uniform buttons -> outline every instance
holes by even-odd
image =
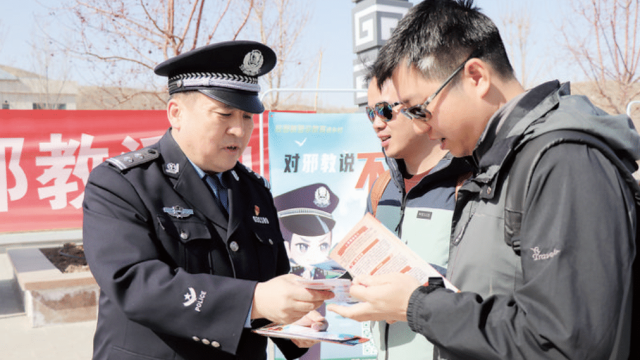
[[[488,187],[487,192],[487,194],[491,194],[492,190],[491,187]]]
[[[212,341],[211,344],[213,347],[218,348],[220,347],[220,343],[216,341]]]
[[[189,235],[187,231],[183,230],[182,230],[180,234],[180,237],[185,240],[189,237]]]
[[[124,161],[125,161],[129,163],[133,163],[134,161],[131,157],[127,156],[128,157],[124,157]]]
[[[193,336],[192,339],[197,342],[201,341],[200,340],[197,336]]]
[[[273,243],[272,239],[269,239],[268,241],[270,245],[273,245]]]
[[[239,246],[237,242],[233,241],[229,244],[230,249],[234,252],[237,252],[239,250]]]
[[[210,343],[211,342],[207,339],[203,339],[201,340],[204,345],[209,345]]]

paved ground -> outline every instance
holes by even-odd
[[[90,360],[92,351],[92,339],[96,324],[96,321],[59,325],[54,325],[38,328],[31,328],[27,320],[22,303],[20,294],[14,279],[11,264],[6,253],[0,253],[0,360]]]

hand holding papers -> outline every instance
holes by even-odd
[[[372,321],[385,320],[389,323],[397,321],[408,321],[406,316],[409,299],[414,290],[421,285],[416,279],[409,275],[400,273],[387,274],[374,276],[366,275],[354,279],[351,289],[352,296],[360,300],[360,302],[350,306],[341,306],[333,303],[327,305],[327,310],[332,311],[344,317],[359,321]]]
[[[339,333],[331,333],[327,331],[328,324],[322,315],[315,311],[312,311],[300,320],[292,324],[286,325],[280,325],[272,324],[252,331],[265,336],[291,339],[298,347],[309,347],[318,342],[327,342],[353,346],[362,343],[369,341],[369,339],[354,335]]]
[[[272,325],[255,330],[253,331],[264,336],[275,337],[279,337],[291,339],[312,340],[346,345],[352,346],[369,341],[369,339],[354,335],[347,334],[331,333],[324,331],[319,331],[313,330],[308,327],[301,326],[291,324],[293,325]]]
[[[297,281],[300,277],[293,274],[288,274],[279,276],[267,281],[258,283],[255,288],[251,316],[252,319],[264,318],[276,323],[287,324],[297,321],[307,315],[310,309],[316,309],[322,305],[324,301],[333,298],[333,294],[327,291],[307,289]]]
[[[395,273],[405,273],[412,276],[422,284],[427,284],[429,277],[439,277],[444,279],[445,287],[454,291],[459,290],[430,265],[416,254],[395,235],[370,214],[368,212],[331,251],[330,257],[347,270],[352,276],[357,277],[365,275],[379,275]]]
[[[427,283],[430,277],[439,277],[444,279],[445,287],[454,291],[458,291],[454,286],[431,266],[412,251],[396,236],[370,214],[366,214],[362,220],[357,223],[341,242],[337,244],[331,252],[330,257],[335,260],[355,277],[350,290],[351,295],[363,302],[348,307],[329,304],[326,309],[344,316],[359,321],[371,320],[406,321],[406,313],[410,296],[416,288]]]
[[[328,342],[352,346],[369,341],[369,339],[354,335],[338,333],[331,333],[327,331],[328,324],[320,314],[315,311],[312,311],[301,319],[292,324],[286,325],[282,325],[272,324],[252,331],[265,336],[286,338],[291,339],[298,347],[309,347],[318,342]],[[349,296],[349,289],[351,284],[351,280],[345,279],[305,279],[298,276],[296,279],[297,283],[310,290],[330,291],[335,295],[330,301],[349,302],[357,301]],[[320,327],[316,325],[325,325]]]

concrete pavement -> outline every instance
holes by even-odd
[[[54,325],[37,328],[32,328],[29,324],[22,304],[21,295],[13,274],[13,270],[7,254],[4,252],[0,254],[0,360],[90,360],[92,352],[92,340],[96,325],[96,321]]]

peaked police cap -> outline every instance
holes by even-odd
[[[335,225],[335,221],[332,214],[338,204],[339,200],[336,194],[332,192],[326,184],[320,183],[316,183],[289,191],[274,198],[275,205],[278,210],[278,216],[283,226],[292,233],[307,236],[316,236],[323,235],[331,231]]]
[[[164,61],[155,67],[154,72],[158,75],[168,77],[169,94],[173,94],[187,91],[198,91],[213,99],[235,108],[251,113],[260,113],[264,111],[264,107],[258,96],[260,89],[257,78],[272,70],[276,64],[276,54],[272,49],[261,43],[253,41],[227,41],[200,47]]]

